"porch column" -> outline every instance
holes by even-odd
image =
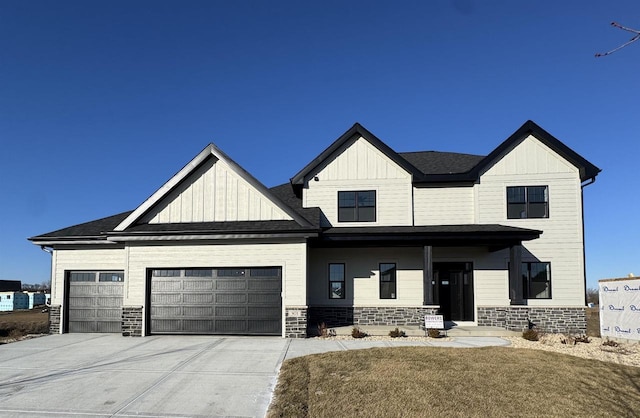
[[[432,283],[433,279],[432,246],[424,246],[423,251],[423,293],[424,305],[434,305],[433,291],[433,287]]]
[[[509,285],[510,305],[524,305],[525,303],[523,296],[522,265],[522,245],[512,245],[510,249],[509,278]]]

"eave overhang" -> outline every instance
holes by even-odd
[[[451,247],[470,246],[479,246],[486,247],[493,251],[508,247],[539,238],[543,231],[499,225],[443,225],[441,226],[432,226],[370,227],[332,228],[325,230],[318,239],[312,240],[309,244],[319,247],[399,246],[421,246],[425,245]]]

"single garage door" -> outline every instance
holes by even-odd
[[[68,332],[76,332],[81,333],[86,332],[117,333],[121,332],[121,312],[123,293],[124,272],[120,271],[77,271],[68,273],[68,295],[67,304]]]
[[[280,335],[282,327],[281,267],[255,267],[249,268],[164,269],[151,270],[151,308],[150,312],[151,326],[150,332],[154,334],[233,334],[256,335]]]

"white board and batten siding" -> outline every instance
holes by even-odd
[[[480,182],[474,186],[474,194],[476,222],[482,224],[498,224],[540,230],[544,233],[536,240],[523,242],[523,261],[551,262],[552,300],[541,300],[529,299],[528,304],[532,306],[584,306],[584,268],[581,199],[581,185],[578,169],[531,135],[517,145],[480,175]],[[510,186],[548,186],[549,206],[549,217],[540,219],[507,219],[506,188]],[[494,289],[478,289],[481,294],[493,294],[498,287],[497,281],[503,282],[509,278],[503,270],[501,279],[496,274],[488,281],[476,281],[478,286],[490,286]],[[502,257],[505,268],[509,258],[508,251],[504,250],[492,256]]]
[[[177,187],[165,197],[143,218],[143,222],[152,223],[179,223],[204,222],[249,221],[284,220],[293,219],[237,173],[224,161],[210,158],[196,170]]]
[[[303,207],[320,207],[327,218],[323,226],[365,226],[362,222],[338,222],[338,211],[337,204],[339,191],[353,191],[376,190],[376,222],[367,222],[366,226],[396,225],[412,225],[412,194],[411,175],[362,137],[346,143],[338,153],[335,158],[329,161],[307,176],[303,193]]]

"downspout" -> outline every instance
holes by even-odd
[[[592,184],[596,181],[596,177],[594,176],[585,183],[581,185],[581,209],[582,223],[583,245],[583,261],[584,293],[585,307],[588,306],[587,287],[586,261],[585,229],[584,210],[584,188]]]

